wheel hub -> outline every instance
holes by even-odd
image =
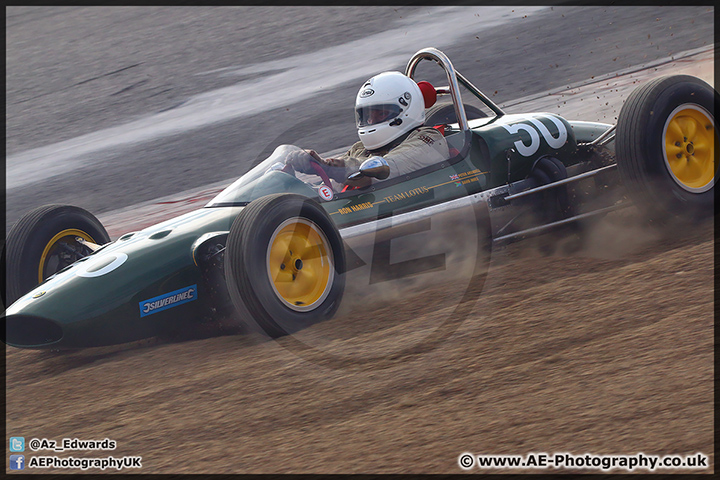
[[[305,219],[298,218],[285,221],[275,230],[268,247],[267,260],[268,275],[275,293],[286,306],[296,311],[308,311],[318,307],[327,296],[331,288],[334,274],[332,266],[332,252],[328,240],[316,224]]]
[[[40,283],[50,276],[66,266],[92,253],[89,250],[76,240],[77,236],[83,240],[94,243],[95,241],[89,234],[81,230],[75,229],[68,229],[60,232],[53,237],[46,245],[41,255],[39,264],[38,277],[38,283]]]

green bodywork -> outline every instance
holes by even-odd
[[[541,138],[538,150],[531,156],[525,157],[516,152],[514,143],[519,140],[526,144],[531,144],[530,134],[523,130],[512,136],[504,126],[521,123],[533,127],[528,118],[536,119],[548,128],[551,135],[557,136],[558,128],[546,118],[551,114],[530,114],[526,115],[507,115],[500,117],[481,119],[471,122],[472,134],[470,138],[471,145],[468,154],[454,161],[444,162],[426,173],[410,177],[403,181],[383,188],[383,182],[379,182],[353,197],[335,200],[323,204],[339,228],[421,208],[494,188],[526,178],[536,160],[544,155],[552,155],[568,166],[575,164],[586,159],[577,155],[577,144],[592,141],[608,129],[611,125],[585,122],[569,122],[556,115],[552,116],[563,123],[567,132],[567,140],[559,149],[553,149]],[[452,136],[448,140],[452,145]],[[454,134],[459,137],[463,133]]]
[[[46,346],[56,348],[87,347],[123,343],[168,332],[178,320],[179,316],[200,315],[207,292],[203,292],[201,273],[193,258],[193,245],[203,233],[217,231],[227,231],[243,207],[229,207],[212,209],[200,209],[129,235],[124,236],[53,276],[10,306],[5,314],[8,325],[8,344],[14,345],[10,331],[14,316],[29,316],[52,320],[62,327],[62,339]],[[141,302],[183,288],[197,284],[196,300],[146,316],[141,317]],[[119,253],[127,254],[127,260],[115,269],[103,275],[88,278],[77,274],[80,269],[91,270],[85,263],[111,258]]]
[[[194,255],[200,238],[212,232],[228,232],[234,220],[243,209],[243,204],[233,206],[205,207],[132,234],[125,235],[53,276],[9,307],[5,314],[8,344],[32,348],[75,348],[124,343],[161,334],[176,326],[185,318],[197,318],[212,307],[213,296]],[[260,177],[250,186],[247,194],[255,198],[271,193],[292,192],[318,199],[339,228],[366,222],[444,202],[521,180],[527,176],[536,159],[544,155],[552,155],[569,165],[585,160],[578,152],[577,143],[591,141],[607,129],[609,125],[580,122],[574,124],[554,115],[567,131],[567,139],[560,148],[552,148],[541,135],[537,151],[526,157],[517,152],[516,141],[529,146],[533,141],[527,129],[536,128],[531,119],[542,123],[555,138],[559,135],[557,124],[549,120],[551,114],[506,115],[471,122],[471,133],[456,132],[448,134],[448,141],[462,152],[465,141],[471,142],[465,149],[467,153],[398,181],[378,182],[368,188],[338,195],[331,201],[320,200],[315,190],[286,172],[274,171]],[[191,300],[142,316],[144,301],[195,286]],[[97,272],[113,260],[125,256],[124,262],[109,272],[94,276],[81,276],[78,272]],[[40,339],[35,331],[30,337],[27,328],[48,328],[48,341],[27,342],[27,338]],[[515,134],[510,133],[506,127],[519,124],[528,125]]]

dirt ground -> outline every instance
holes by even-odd
[[[292,338],[269,342],[254,334],[226,335],[61,353],[7,349],[7,434],[29,438],[114,439],[119,446],[113,452],[72,452],[75,457],[142,455],[142,473],[460,473],[459,454],[526,454],[532,452],[587,454],[708,454],[713,472],[713,324],[714,242],[711,222],[671,237],[643,227],[639,214],[633,208],[608,215],[593,231],[581,252],[563,252],[562,241],[552,237],[516,244],[494,252],[483,292],[472,292],[471,312],[443,341],[426,348],[403,350],[403,346],[434,328],[434,320],[454,307],[441,302],[448,285],[441,285],[387,306],[358,308],[303,332],[304,337],[323,340],[323,350],[298,352]],[[535,248],[540,241],[561,244],[550,256]],[[352,350],[354,361],[328,363],[326,354],[342,357]],[[396,352],[376,360],[362,352]],[[544,470],[511,470],[515,472],[548,473]]]
[[[33,351],[6,347],[6,437],[116,440],[114,451],[24,453],[27,460],[40,454],[79,458],[141,456],[144,473],[460,473],[459,454],[526,454],[533,452],[585,454],[708,455],[710,467],[701,473],[714,473],[714,243],[712,222],[678,230],[671,236],[646,227],[639,213],[632,208],[611,214],[593,228],[581,251],[569,252],[566,238],[546,237],[494,250],[486,283],[469,291],[459,317],[453,315],[466,284],[438,284],[400,292],[396,301],[385,303],[355,290],[338,317],[280,341],[206,326],[182,340],[155,339],[130,345],[70,352]],[[250,30],[227,17],[199,29],[212,49],[184,49],[185,41],[199,45],[183,10],[140,16],[131,9],[120,19],[95,10],[64,23],[55,13],[17,17],[9,44],[16,60],[9,79],[18,78],[12,121],[23,127],[7,141],[17,146],[38,147],[32,139],[58,141],[115,124],[122,114],[147,112],[150,96],[165,108],[224,79],[186,74],[188,63],[198,71],[236,64],[237,44],[249,59],[315,48],[306,41],[323,42],[323,36],[304,35],[303,30],[285,29],[278,38],[276,22],[256,22]],[[707,45],[704,28],[686,26],[693,13],[684,8],[652,16],[652,29],[641,22],[642,10],[615,20],[617,35],[609,35],[604,14],[577,10],[567,17],[557,9],[551,22],[542,19],[522,36],[492,30],[482,39],[500,46],[481,51],[487,63],[477,63],[477,50],[455,46],[452,60],[472,80],[472,65],[483,67],[509,48],[537,54],[540,67],[506,72],[504,89],[511,97],[526,86],[575,72],[595,79],[518,99],[505,106],[508,112],[551,111],[572,119],[614,123],[623,100],[636,85],[662,74],[689,73],[714,83],[714,49],[706,48],[694,55],[662,62],[670,53]],[[195,207],[214,192],[216,176],[207,176],[205,185],[177,199],[177,182],[158,182],[140,190],[133,176],[98,184],[96,176],[83,174],[14,194],[16,212],[45,194],[54,202],[77,203],[81,182],[88,182],[86,203],[96,207],[145,195],[146,203],[99,213],[114,236],[157,222],[153,215],[170,216]],[[136,155],[147,172],[149,160],[176,166],[177,158],[200,156],[224,166],[235,146],[264,148],[263,137],[232,124],[212,131],[212,142],[189,136],[184,143],[162,143]],[[617,58],[631,69],[594,77]],[[557,56],[571,53],[558,70],[545,70],[545,59]],[[331,38],[342,27],[312,14]],[[553,470],[479,470],[475,473],[547,473]],[[58,70],[57,48],[72,57]],[[155,41],[155,24],[163,26],[165,43]],[[356,87],[349,88],[332,98],[353,98]],[[165,183],[176,198],[156,198],[168,192],[156,190]],[[128,73],[120,67],[135,64],[145,73]],[[386,16],[377,14],[375,29],[382,30]],[[45,473],[67,473],[79,470],[47,469]],[[145,61],[158,48],[160,61]],[[122,165],[136,169],[123,152]],[[87,43],[88,31],[101,41]],[[151,66],[169,74],[154,75]]]

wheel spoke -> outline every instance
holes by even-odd
[[[666,151],[668,155],[668,156],[672,156],[675,157],[678,153],[682,153],[683,149],[680,147],[676,146],[674,142],[667,142],[666,145]]]
[[[310,245],[304,249],[301,253],[301,257],[303,261],[307,261],[323,257],[324,256],[322,246],[320,243],[315,245]]]
[[[281,265],[287,265],[289,262],[289,238],[284,235],[277,235],[270,250],[268,268],[272,281],[277,283],[292,282],[292,274],[289,269],[283,269]]]
[[[306,249],[308,244],[306,240],[302,238],[297,236],[293,236],[289,244],[289,251],[293,252],[292,255],[295,256],[299,254]]]
[[[702,174],[702,167],[699,161],[691,157],[691,159],[687,163],[686,170],[685,168],[686,176],[690,179],[695,179],[699,178]]]
[[[309,284],[307,283],[314,284],[317,280],[317,276],[315,271],[310,269],[303,269],[300,273],[299,271],[299,276],[305,284]]]
[[[703,142],[699,142],[694,144],[694,147],[696,156],[703,156],[705,152],[709,152],[709,145]]]
[[[291,239],[283,235],[279,235],[275,240],[273,244],[272,249],[273,253],[277,252],[278,256],[281,252],[283,255],[287,255],[290,248]]]
[[[692,140],[695,135],[697,130],[697,126],[696,122],[693,118],[689,117],[683,117],[679,120],[682,122],[682,129],[686,136],[688,140]]]
[[[284,288],[283,296],[288,300],[292,302],[293,300],[302,295],[302,285],[298,281],[297,276],[293,281],[283,284]]]
[[[673,141],[679,141],[683,139],[684,135],[678,120],[674,120],[669,123],[667,134],[670,135]]]
[[[681,174],[685,170],[687,161],[686,161],[685,157],[679,158],[679,159],[674,156],[667,159],[673,172],[676,176]]]
[[[289,269],[281,270],[283,269],[278,269],[275,276],[274,282],[278,282],[282,283],[293,282],[293,277],[292,273]]]
[[[317,281],[317,277],[315,273],[309,270],[303,270],[298,273],[296,282],[301,291],[300,295],[306,295],[310,293],[313,289]]]

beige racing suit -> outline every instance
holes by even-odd
[[[431,127],[422,126],[412,131],[400,143],[394,142],[388,147],[371,151],[367,150],[359,140],[340,159],[345,160],[345,170],[346,176],[358,170],[361,163],[371,157],[380,155],[387,161],[390,168],[389,180],[441,162],[450,158],[449,150],[446,140],[439,131]]]

